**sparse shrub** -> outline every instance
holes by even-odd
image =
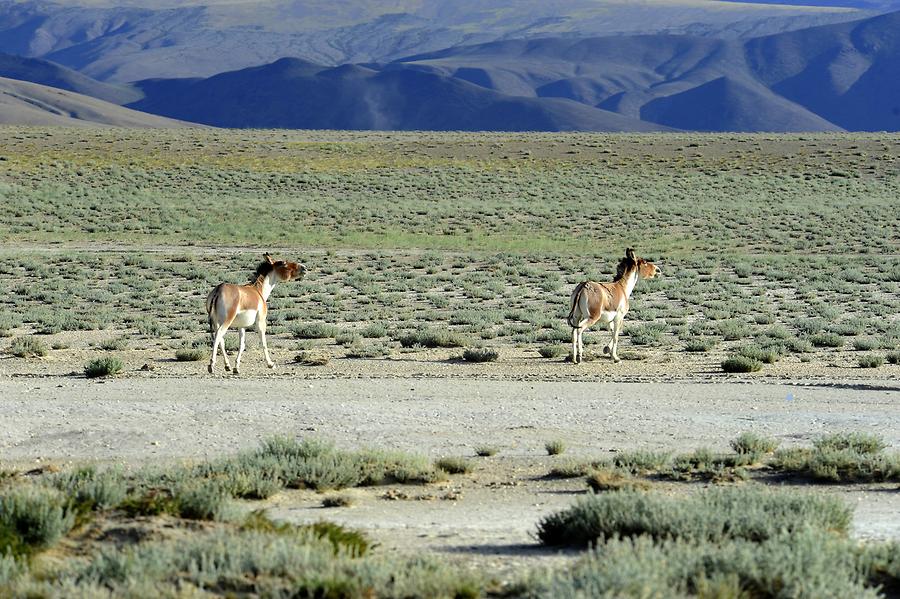
[[[860,351],[870,351],[878,348],[880,344],[878,340],[874,338],[868,337],[870,338],[858,338],[853,341],[853,346],[855,350]]]
[[[551,345],[547,346],[541,346],[538,350],[539,355],[544,358],[557,358],[567,354],[569,350],[568,348],[561,345]]]
[[[633,473],[646,473],[657,472],[667,467],[671,460],[671,453],[645,450],[635,450],[617,453],[613,459],[613,464],[617,467],[625,469]]]
[[[814,447],[818,450],[851,450],[860,453],[867,453],[872,454],[882,452],[888,445],[881,436],[876,434],[864,432],[839,432],[825,435],[813,441]]]
[[[473,468],[473,467],[470,461],[461,457],[444,457],[435,461],[435,468],[451,474],[468,474]]]
[[[760,362],[768,364],[774,364],[780,358],[780,354],[775,350],[762,348],[756,345],[749,345],[741,347],[737,351],[737,355],[745,357]]]
[[[345,354],[345,357],[353,359],[370,358],[375,358],[390,355],[391,349],[389,346],[379,343],[364,345],[360,343],[349,347]]]
[[[548,476],[552,478],[561,478],[565,479],[582,477],[588,474],[592,467],[591,463],[579,462],[569,460],[564,462],[555,464],[549,471]]]
[[[808,339],[792,338],[785,340],[785,348],[793,353],[808,353],[813,351],[813,345]]]
[[[464,361],[477,363],[486,362],[495,362],[499,357],[499,353],[497,350],[490,348],[466,348],[462,355]]]
[[[715,346],[715,340],[711,338],[702,338],[694,338],[688,341],[685,346],[685,351],[690,352],[707,352]]]
[[[403,347],[421,347],[432,348],[441,347],[445,348],[452,347],[462,347],[468,344],[468,340],[465,336],[458,333],[447,330],[439,329],[427,329],[425,330],[410,332],[400,335],[398,340]]]
[[[199,361],[204,360],[207,356],[206,350],[200,349],[192,349],[187,348],[176,350],[175,355],[175,359],[180,362],[191,361]]]
[[[600,469],[592,469],[587,474],[587,485],[596,493],[608,491],[631,490],[646,490],[650,488],[650,484],[646,481],[634,477],[630,472],[615,468],[604,468]]]
[[[477,446],[474,450],[476,455],[480,457],[489,457],[494,455],[499,452],[499,448],[495,446],[482,445],[484,446]]]
[[[742,339],[750,334],[750,330],[747,324],[741,321],[731,319],[733,320],[725,320],[718,323],[718,330],[720,335],[727,341]]]
[[[737,454],[755,454],[762,455],[774,452],[778,445],[778,441],[769,437],[765,437],[753,432],[744,432],[729,443],[731,447]]]
[[[646,324],[648,325],[637,325],[629,328],[627,333],[632,344],[644,346],[657,344],[661,339],[664,329],[658,325]]]
[[[68,471],[52,475],[47,482],[60,491],[68,495],[79,511],[105,510],[110,509],[120,504],[126,496],[127,488],[127,483],[123,474],[119,470],[111,469],[99,470],[94,466],[88,466]]]
[[[722,370],[727,373],[747,373],[759,371],[762,367],[762,363],[758,360],[741,355],[733,355],[726,359],[721,364]]]
[[[123,368],[123,364],[121,360],[115,357],[102,357],[89,361],[84,368],[84,373],[86,377],[91,378],[103,377],[108,376],[112,376],[120,372]]]
[[[545,449],[548,455],[559,455],[563,453],[566,449],[566,445],[564,441],[560,440],[552,440],[545,443]]]
[[[30,484],[22,484],[0,488],[0,555],[26,556],[50,546],[71,529],[75,522],[74,513],[66,507],[66,498],[58,491],[49,487]]]
[[[360,331],[361,335],[365,338],[377,338],[386,337],[388,334],[388,330],[383,324],[377,323],[373,323],[368,325]]]
[[[625,537],[645,535],[657,539],[682,539],[696,541],[720,541],[728,539],[742,539],[759,542],[776,537],[784,531],[795,532],[812,529],[845,533],[849,527],[852,511],[840,499],[748,486],[707,490],[688,497],[673,498],[663,494],[632,491],[619,491],[588,496],[577,501],[572,508],[544,517],[538,524],[538,537],[544,544],[582,546],[618,535]]]
[[[894,352],[887,354],[886,359],[888,363],[893,364],[900,364],[900,352]]]
[[[340,345],[344,346],[348,346],[361,343],[362,335],[354,331],[340,331],[335,336],[335,342]]]
[[[876,368],[882,366],[884,363],[884,357],[876,354],[860,356],[857,361],[860,368]]]
[[[17,357],[23,358],[40,357],[46,356],[49,352],[47,345],[39,339],[34,337],[19,337],[13,340],[9,348],[9,353]]]
[[[292,328],[292,333],[296,339],[314,339],[335,337],[339,332],[337,327],[333,325],[322,323],[308,323],[297,325]]]
[[[120,351],[126,349],[128,341],[125,337],[117,337],[113,338],[104,340],[99,344],[99,348],[106,351]]]
[[[177,514],[183,518],[199,520],[221,520],[226,513],[227,502],[229,497],[223,486],[213,481],[200,481],[188,483],[179,487],[173,493]]]
[[[836,333],[826,332],[824,333],[820,333],[810,336],[809,341],[816,347],[842,347],[844,343],[843,337]]]

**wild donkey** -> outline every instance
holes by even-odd
[[[206,306],[212,340],[212,353],[208,371],[213,374],[217,356],[217,349],[221,346],[226,371],[230,371],[231,367],[224,347],[224,336],[230,326],[239,327],[240,337],[240,345],[234,368],[234,374],[239,374],[240,362],[245,346],[245,329],[255,324],[259,332],[266,362],[269,368],[275,368],[269,355],[265,335],[267,311],[267,300],[276,283],[302,277],[306,271],[306,267],[295,262],[276,261],[266,252],[265,259],[258,267],[250,283],[243,285],[221,283],[212,290],[206,299]]]
[[[652,278],[662,273],[660,269],[652,263],[640,258],[635,257],[634,250],[629,248],[618,265],[616,277],[612,283],[602,283],[587,281],[578,284],[571,295],[571,308],[567,320],[572,329],[572,361],[577,364],[583,361],[583,335],[586,329],[599,321],[603,324],[607,325],[612,334],[609,344],[604,347],[604,353],[609,354],[614,362],[620,362],[617,353],[618,339],[623,327],[623,320],[629,309],[629,298],[639,278]]]

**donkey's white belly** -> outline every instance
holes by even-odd
[[[239,311],[231,325],[234,328],[247,328],[253,326],[256,322],[258,311],[254,310],[248,310],[246,311]]]
[[[598,322],[602,324],[607,324],[611,322],[615,319],[617,315],[617,311],[602,311]]]

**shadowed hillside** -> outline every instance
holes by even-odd
[[[138,83],[148,97],[132,106],[137,109],[185,120],[220,126],[261,128],[276,127],[308,129],[489,130],[545,130],[651,131],[666,128],[567,100],[527,98],[507,96],[452,77],[417,69],[392,69],[381,71],[355,64],[329,68],[294,59],[283,59],[269,65],[228,73],[197,81],[151,81]]]
[[[746,46],[749,65],[756,77],[780,95],[804,106],[844,128],[851,130],[900,130],[900,12],[851,23],[810,29],[752,40]]]
[[[21,80],[75,92],[117,104],[124,104],[136,101],[141,97],[141,93],[130,87],[113,85],[99,82],[78,72],[44,60],[32,59],[6,54],[0,54],[0,77]]]
[[[189,125],[165,118],[132,110],[97,99],[75,93],[41,85],[0,77],[0,124],[80,126],[91,126],[102,125],[143,128],[147,127],[160,128],[182,127]]]

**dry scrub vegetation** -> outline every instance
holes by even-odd
[[[463,458],[443,458],[432,463],[420,456],[377,450],[341,451],[326,442],[279,437],[266,440],[259,449],[215,461],[164,467],[149,466],[129,472],[113,467],[88,466],[66,470],[4,471],[0,483],[0,593],[11,596],[208,596],[389,597],[518,597],[635,596],[764,597],[881,596],[900,585],[900,546],[893,542],[860,544],[848,538],[852,509],[837,497],[752,483],[674,493],[657,491],[652,473],[681,460],[636,452],[604,466],[594,465],[588,478],[596,492],[578,498],[572,507],[536,521],[536,543],[590,549],[570,567],[523,571],[506,580],[431,557],[402,557],[380,553],[364,533],[325,521],[300,526],[270,519],[258,503],[286,488],[311,488],[323,492],[349,487],[402,483],[428,485],[451,474],[465,477],[472,465]],[[762,483],[767,469],[804,477],[786,466],[777,452],[766,467],[759,462],[776,447],[771,439],[748,433],[735,440],[730,458],[752,467]],[[818,438],[813,452],[855,452],[856,457],[883,453],[884,441],[870,434],[846,433]],[[644,484],[595,487],[600,468],[619,469],[619,481],[643,477]],[[343,508],[353,502],[340,495],[324,494],[323,503]],[[897,454],[884,455],[897,465]]]
[[[626,244],[663,266],[663,278],[640,284],[625,330],[632,360],[674,350],[685,363],[708,355],[726,371],[751,372],[777,362],[836,364],[874,371],[892,367],[900,344],[900,290],[898,142],[894,136],[556,135],[318,133],[258,131],[88,131],[3,128],[0,132],[0,236],[10,244],[0,258],[0,290],[9,300],[0,311],[0,335],[14,336],[8,352],[33,357],[28,334],[51,335],[66,331],[100,331],[74,339],[74,349],[85,349],[127,334],[130,350],[156,349],[190,362],[207,343],[201,304],[209,288],[222,280],[243,282],[258,261],[259,248],[283,249],[312,267],[307,281],[278,288],[272,300],[270,332],[283,347],[304,351],[326,343],[326,357],[381,358],[411,347],[476,347],[465,356],[494,359],[497,346],[511,346],[559,360],[570,334],[563,322],[572,285],[583,278],[608,279]],[[59,242],[111,242],[103,252],[61,248],[47,253]],[[157,243],[226,248],[212,252],[187,247],[147,253]]]

